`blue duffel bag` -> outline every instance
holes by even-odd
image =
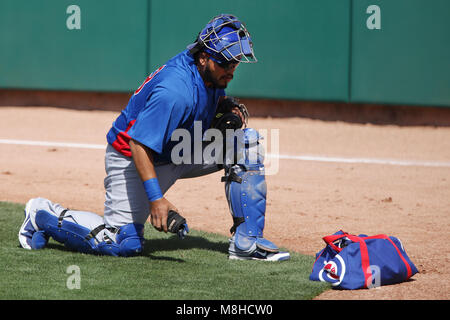
[[[373,236],[361,235],[352,235],[341,230],[332,235],[322,237],[327,246],[317,253],[315,262],[309,279],[315,281],[320,281],[329,282],[335,289],[356,289],[369,288],[398,283],[406,281],[419,271],[408,257],[402,244],[398,238],[382,234]]]

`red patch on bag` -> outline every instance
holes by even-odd
[[[335,263],[331,262],[327,264],[326,264],[324,268],[325,271],[328,272],[329,276],[334,279],[338,280],[339,278],[339,276],[337,274],[337,267]]]

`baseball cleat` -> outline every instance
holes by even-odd
[[[278,250],[278,248],[267,248],[267,250],[262,246],[255,243],[246,251],[240,249],[236,246],[234,236],[230,240],[229,253],[229,260],[247,260],[270,261],[282,261],[289,260],[290,256],[289,252],[283,252]]]
[[[229,255],[229,259],[232,260],[248,260],[269,261],[282,261],[289,260],[290,256],[289,252],[277,252],[275,253],[257,249],[257,250],[252,253],[248,255],[243,255],[230,252]]]
[[[43,231],[40,231],[35,223],[34,218],[31,213],[32,213],[32,207],[34,199],[30,199],[27,203],[24,210],[25,218],[23,223],[19,231],[18,237],[20,245],[25,249],[31,250],[32,249],[38,249],[42,248],[47,244],[48,238]]]
[[[32,249],[31,244],[32,246],[32,238],[33,234],[37,231],[34,225],[32,224],[31,219],[31,207],[33,200],[34,199],[30,199],[27,203],[24,210],[25,218],[18,235],[19,241],[21,246],[25,249],[31,250]]]

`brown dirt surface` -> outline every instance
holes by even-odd
[[[448,300],[450,296],[450,233],[450,167],[440,166],[397,165],[309,161],[294,159],[279,159],[278,173],[267,176],[268,196],[265,236],[281,246],[311,256],[324,247],[323,236],[342,230],[355,234],[386,234],[400,238],[410,257],[421,272],[407,282],[373,289],[349,291],[329,290],[316,298],[325,300],[372,299],[399,299]],[[450,162],[450,127],[436,127],[356,124],[299,118],[251,118],[249,125],[256,129],[279,129],[279,152],[283,155],[307,155],[334,157]],[[104,151],[96,149],[21,145],[0,143],[0,200],[22,203],[33,197],[41,196],[71,208],[91,211],[102,214],[103,208]],[[82,111],[42,107],[0,107],[0,139],[8,139],[93,144],[106,144],[105,134],[119,112],[103,111]],[[229,235],[231,219],[220,179],[222,172],[203,177],[178,181],[167,194],[167,198],[175,204],[187,219],[191,228]],[[270,153],[271,143],[266,143]]]

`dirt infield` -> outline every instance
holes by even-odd
[[[369,290],[341,291],[329,290],[316,299],[450,299],[450,293],[450,218],[450,127],[430,127],[363,124],[293,118],[274,119],[268,118],[251,118],[249,125],[257,129],[279,129],[280,154],[293,156],[314,155],[309,161],[302,158],[279,159],[279,173],[267,176],[268,200],[265,236],[278,244],[297,252],[313,255],[325,245],[321,238],[340,229],[356,234],[363,233],[372,235],[383,233],[401,238],[410,258],[421,271],[408,282]],[[103,150],[71,147],[20,145],[11,140],[9,144],[4,141],[0,145],[0,200],[24,203],[31,197],[42,196],[68,207],[102,213],[104,197],[103,190],[104,167]],[[0,107],[0,139],[44,141],[105,145],[105,134],[119,112],[105,111],[86,111],[40,107]],[[220,173],[200,178],[178,181],[166,196],[180,209],[192,228],[228,235],[231,223]],[[396,164],[363,162],[379,159],[397,160]],[[343,162],[341,158],[358,160],[353,163]]]

